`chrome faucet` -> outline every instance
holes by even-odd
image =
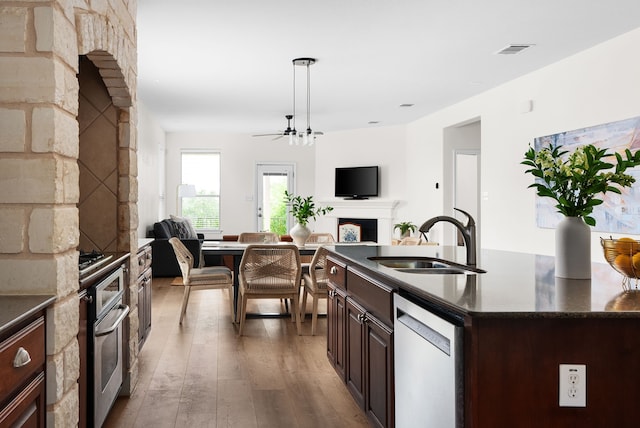
[[[460,221],[452,217],[446,216],[437,216],[426,221],[419,227],[419,232],[427,239],[426,233],[437,223],[443,221],[453,224],[461,233],[465,244],[466,250],[467,265],[472,266],[476,266],[476,229],[474,220],[470,214],[458,208],[454,208],[455,210],[460,212],[467,217],[467,224],[463,225]]]

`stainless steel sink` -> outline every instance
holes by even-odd
[[[369,260],[373,261],[383,266],[402,272],[424,274],[451,274],[478,273],[484,273],[487,271],[473,267],[434,258],[426,257],[385,256],[378,257],[370,257]]]

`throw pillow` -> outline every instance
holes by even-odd
[[[173,220],[177,233],[180,239],[198,239],[197,233],[190,220],[186,218],[178,217],[171,214],[171,220]]]

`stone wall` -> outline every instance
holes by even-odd
[[[70,427],[78,424],[78,399],[79,351],[77,339],[78,325],[78,258],[79,221],[77,205],[79,199],[78,140],[78,55],[87,55],[99,69],[114,104],[120,108],[118,120],[118,250],[130,252],[135,257],[137,246],[137,171],[135,131],[136,56],[136,0],[35,0],[31,1],[0,1],[0,219],[0,294],[53,294],[58,298],[47,314],[47,425],[53,427]],[[133,322],[130,332],[129,387],[135,384],[137,376],[137,322]],[[131,287],[128,297],[132,309],[130,317],[137,320],[137,293]]]

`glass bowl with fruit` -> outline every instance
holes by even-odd
[[[638,289],[638,280],[640,277],[640,242],[628,237],[624,237],[619,239],[608,238],[610,239],[601,238],[601,243],[604,253],[605,258],[610,265],[617,271],[623,275],[623,288],[628,290],[633,288]]]

